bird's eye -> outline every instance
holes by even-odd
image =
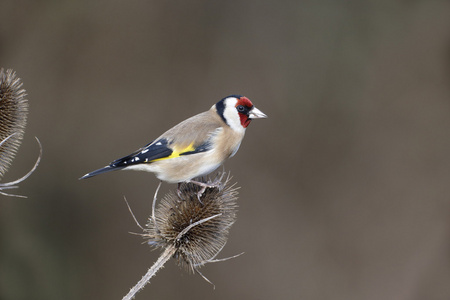
[[[245,107],[243,105],[239,105],[238,104],[237,109],[239,112],[244,112],[245,111]]]

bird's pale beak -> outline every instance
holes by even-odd
[[[252,119],[263,118],[267,118],[267,115],[265,114],[261,111],[255,107],[254,107],[250,110],[249,114],[249,118]]]

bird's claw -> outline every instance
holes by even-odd
[[[197,181],[190,180],[189,182],[197,185],[201,187],[200,191],[197,193],[197,197],[200,203],[203,204],[203,203],[201,200],[201,198],[206,190],[206,188],[216,188],[220,186],[221,185],[217,182],[211,183],[205,183]]]

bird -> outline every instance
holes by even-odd
[[[207,175],[223,164],[225,160],[236,154],[244,137],[246,129],[253,119],[266,118],[268,116],[255,107],[247,97],[239,95],[231,95],[222,99],[206,111],[193,116],[176,125],[151,142],[131,154],[115,160],[108,165],[104,167],[86,174],[79,179],[86,179],[107,172],[117,170],[134,170],[154,173],[159,180],[170,183],[178,183],[178,190],[182,182],[198,184],[201,188],[198,194],[199,201],[206,188],[215,187],[213,185],[194,180],[195,178]]]

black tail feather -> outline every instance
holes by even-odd
[[[125,166],[121,167],[123,166],[116,167],[115,165],[114,167],[110,166],[106,166],[106,167],[96,170],[85,175],[78,179],[86,179],[103,173],[111,171],[119,170],[124,168]]]

